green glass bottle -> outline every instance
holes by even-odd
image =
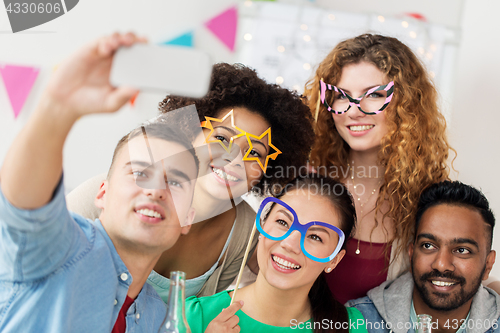
[[[432,316],[427,314],[419,314],[421,315],[417,315],[417,326],[416,333],[431,333]]]
[[[181,271],[173,271],[170,275],[170,284],[169,295],[167,305],[167,315],[162,325],[160,332],[169,333],[191,333],[190,329],[185,316],[185,273]]]

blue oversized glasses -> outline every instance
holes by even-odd
[[[328,223],[316,221],[312,221],[305,224],[300,223],[296,213],[291,207],[284,202],[274,197],[267,197],[261,204],[256,217],[256,224],[257,228],[262,235],[267,238],[276,241],[280,241],[286,238],[296,229],[301,235],[300,243],[302,252],[310,259],[319,262],[325,263],[331,261],[338,253],[341,249],[345,239],[344,233],[338,228]]]

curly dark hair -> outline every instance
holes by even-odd
[[[274,160],[269,159],[268,167],[261,181],[252,188],[253,191],[263,193],[277,185],[283,186],[296,177],[301,167],[305,166],[314,140],[314,132],[312,126],[312,116],[308,107],[304,104],[301,96],[277,85],[268,83],[258,77],[256,71],[241,64],[233,64],[221,63],[214,65],[208,94],[202,98],[197,99],[171,95],[167,96],[159,105],[159,110],[164,113],[195,103],[200,122],[205,120],[205,116],[216,117],[221,110],[234,107],[243,107],[261,116],[272,126],[272,143],[283,152]]]

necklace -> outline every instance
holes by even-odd
[[[381,177],[374,177],[368,176],[365,174],[364,173],[362,177],[360,176],[360,172],[356,172],[356,174],[357,178],[361,178],[376,179],[381,179]]]
[[[360,166],[357,168],[363,168],[363,170],[361,171],[355,171],[354,168],[354,160],[353,162],[352,160],[353,164],[352,166],[349,162],[348,165],[348,171],[350,168],[351,172],[351,180],[353,176],[354,178],[354,174],[356,174],[357,178],[379,179],[380,179],[384,178],[379,176],[378,177],[378,173],[379,169],[376,171],[377,177],[374,177],[370,176],[371,172],[369,170],[368,175],[367,175],[365,166]],[[368,169],[371,170],[371,167]]]
[[[351,174],[351,179],[353,184],[353,188],[354,188],[353,194],[356,195],[357,200],[360,204],[360,221],[359,219],[358,224],[359,226],[361,222],[364,217],[363,213],[363,209],[364,205],[368,203],[373,195],[375,194],[380,185],[381,181],[379,179],[379,181],[366,200],[367,201],[361,202],[361,198],[357,195],[356,190],[357,186],[354,181],[354,170],[349,164],[349,169],[350,167],[352,171]],[[358,237],[357,248],[354,254],[358,255],[360,254],[360,250],[359,248],[360,244],[360,240]]]

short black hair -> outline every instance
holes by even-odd
[[[312,116],[310,111],[303,101],[303,97],[296,93],[275,84],[271,84],[258,77],[256,71],[241,64],[234,64],[220,63],[214,65],[209,90],[206,96],[197,99],[171,95],[167,96],[159,105],[160,112],[165,113],[188,105],[195,104],[200,122],[205,120],[206,116],[215,117],[224,109],[235,107],[243,107],[261,116],[270,124],[272,131],[272,142],[282,153],[274,160],[270,159],[266,172],[259,183],[254,185],[253,190],[260,193],[276,184],[284,185],[297,176],[298,171],[301,167],[306,165],[315,136],[312,125]]]
[[[487,226],[489,247],[491,249],[493,238],[493,231],[495,223],[495,218],[493,213],[489,206],[489,202],[481,191],[471,186],[458,181],[443,181],[432,185],[422,192],[417,208],[415,227],[415,236],[414,240],[416,240],[416,234],[421,218],[425,211],[434,206],[442,204],[465,207],[479,212]]]

